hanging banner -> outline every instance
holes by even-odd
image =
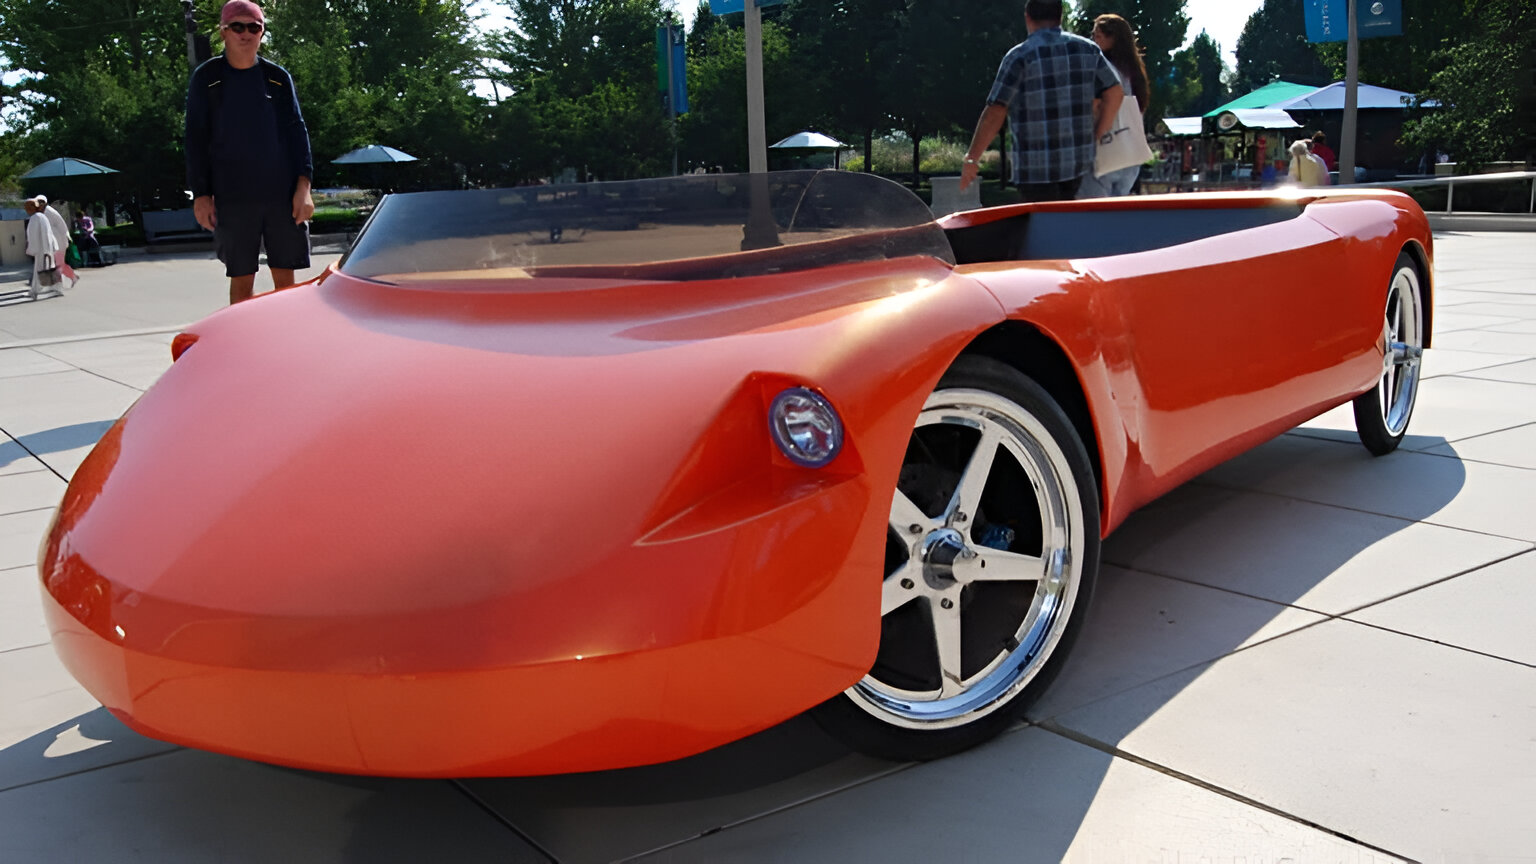
[[[745,12],[744,0],[709,0],[711,14],[720,15]],[[755,0],[754,5],[759,8],[782,4],[785,0]]]
[[[1303,0],[1307,40],[1312,43],[1346,41],[1348,37],[1348,0]],[[1403,23],[1402,0],[1355,0],[1358,38],[1363,39],[1379,37],[1401,36]]]

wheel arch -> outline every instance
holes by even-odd
[[[964,350],[961,355],[981,355],[1006,363],[1037,382],[1065,412],[1086,449],[1094,474],[1095,487],[1099,490],[1101,518],[1104,518],[1106,494],[1099,436],[1093,420],[1083,385],[1065,350],[1046,334],[1027,322],[1015,320],[1006,320],[979,334]]]
[[[1428,251],[1417,239],[1410,239],[1405,243],[1402,251],[1410,256],[1418,267],[1423,296],[1424,348],[1432,347],[1434,297],[1433,274]]]

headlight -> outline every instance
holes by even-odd
[[[799,465],[815,468],[823,467],[832,461],[840,451],[843,439],[843,426],[835,410],[824,397],[806,388],[797,387],[783,390],[774,399],[769,410],[769,423],[775,443],[788,458]]]

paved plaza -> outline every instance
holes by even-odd
[[[35,569],[38,543],[71,474],[110,424],[168,367],[175,332],[227,302],[226,280],[207,251],[127,255],[55,300],[0,306],[0,862],[606,862],[1059,862],[1515,862],[1536,858],[1536,374],[1536,233],[1444,232],[1436,235],[1435,335],[1409,436],[1400,451],[1377,460],[1357,442],[1347,405],[1203,475],[1140,512],[1106,542],[1099,593],[1074,657],[1026,723],[973,752],[923,765],[887,763],[848,752],[803,717],[701,756],[659,766],[571,776],[440,781],[357,778],[281,768],[164,744],[129,732],[70,679],[47,642]],[[1213,290],[1283,291],[1285,273],[1271,286],[1213,286]],[[25,277],[14,269],[0,274],[0,292]]]

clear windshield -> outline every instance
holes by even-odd
[[[926,205],[905,187],[869,174],[839,171],[797,171],[752,175],[693,175],[633,181],[479,190],[440,191],[389,195],[383,200],[341,265],[342,272],[379,281],[451,283],[458,280],[516,279],[549,276],[672,280],[727,278],[918,255],[954,262],[949,242]]]

